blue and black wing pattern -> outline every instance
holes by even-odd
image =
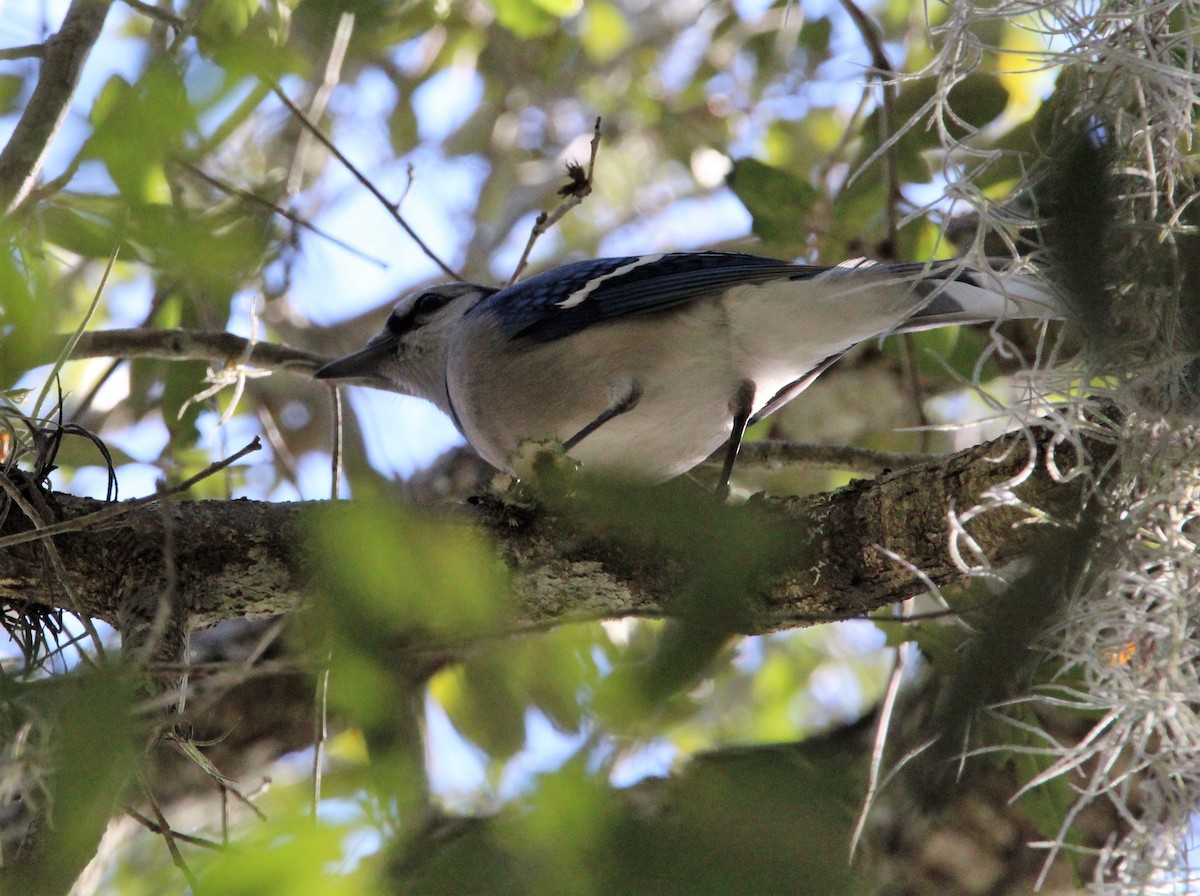
[[[505,288],[488,298],[470,313],[493,313],[510,339],[521,337],[542,342],[563,338],[602,322],[624,317],[662,312],[717,295],[734,286],[783,279],[807,279],[827,269],[788,263],[772,259],[734,253],[700,252],[596,259],[561,266]]]

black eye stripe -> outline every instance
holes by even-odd
[[[418,323],[418,319],[429,315],[445,306],[453,297],[434,292],[427,292],[422,294],[404,311],[394,309],[388,317],[385,325],[388,331],[394,335],[400,335],[412,329]]]
[[[409,329],[411,314],[401,314],[394,311],[389,314],[385,324],[387,330],[394,335],[400,335]]]
[[[422,315],[430,313],[439,309],[446,305],[451,297],[434,292],[426,292],[418,297],[413,306],[413,313]]]

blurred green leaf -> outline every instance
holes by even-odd
[[[584,7],[580,41],[585,51],[597,62],[608,62],[626,49],[632,37],[630,27],[623,13],[615,6],[603,0],[593,0]]]
[[[800,32],[800,43],[808,53],[818,57],[828,56],[832,31],[832,20],[827,16],[821,16],[816,18],[809,18],[805,20]]]
[[[19,76],[10,74],[0,74],[0,115],[10,115],[19,110],[19,102],[24,86],[24,79]]]
[[[956,118],[974,128],[981,128],[995,119],[1005,110],[1009,100],[1009,92],[998,77],[986,72],[976,71],[955,84],[949,92],[948,102]],[[952,127],[952,133],[966,133]]]
[[[170,200],[165,166],[181,155],[186,137],[194,131],[195,119],[181,77],[170,63],[157,59],[148,67],[135,85],[114,74],[106,83],[92,109],[90,119],[94,129],[82,151],[83,157],[97,159],[104,163],[111,177],[126,198],[134,203],[158,203]]]
[[[583,0],[532,0],[532,2],[554,15],[563,18],[577,14],[583,7]]]
[[[1036,734],[1046,729],[1045,719],[1038,718],[1030,703],[1006,706],[1005,716],[1024,724],[1005,726],[995,741],[1004,743],[1008,749],[996,751],[990,759],[1001,768],[1011,763],[1020,782],[1032,782],[1051,770],[1060,757],[1047,754],[1048,740]],[[1079,798],[1078,792],[1071,782],[1069,773],[1050,775],[1036,786],[1027,789],[1016,801],[1047,842],[1063,842],[1069,847],[1082,848],[1087,833],[1078,824],[1063,829],[1071,809]],[[1067,853],[1075,852],[1068,847]]]
[[[507,760],[524,746],[526,732],[524,715],[526,706],[523,697],[516,693],[508,674],[510,670],[502,658],[493,650],[483,657],[475,657],[463,664],[441,673],[431,684],[431,692],[439,701],[457,730],[494,759]]]
[[[807,240],[809,225],[809,215],[820,195],[814,187],[785,171],[750,158],[743,158],[735,161],[728,179],[728,185],[751,213],[754,232],[765,241],[783,246],[803,245]]]
[[[38,222],[47,241],[86,258],[105,260],[110,256],[117,242],[120,222],[125,218],[125,205],[116,197],[60,193],[47,202],[40,204],[36,210]],[[126,260],[139,257],[138,252],[127,242],[123,242],[119,258]]]
[[[595,687],[599,675],[592,653],[604,635],[596,625],[568,625],[551,632],[506,641],[474,651],[459,664],[438,674],[430,683],[430,693],[439,701],[458,730],[496,760],[505,760],[524,746],[526,714],[531,707],[539,710],[561,731],[578,732],[583,720],[580,694]]]
[[[370,865],[354,863],[347,854],[353,845],[354,828],[350,825],[315,822],[297,807],[254,828],[231,849],[204,855],[195,865],[201,887],[196,891],[207,896],[327,896],[333,892],[341,896],[365,896],[377,893]]]
[[[340,505],[335,512],[322,513],[313,533],[321,563],[320,580],[323,592],[338,601],[338,613],[369,625],[360,633],[367,644],[417,630],[442,639],[478,636],[493,630],[503,617],[509,596],[506,569],[482,534],[466,523],[428,518],[391,503],[369,506]]]
[[[228,73],[226,88],[230,90],[237,88],[244,79],[262,80],[269,83],[277,81],[289,74],[307,74],[312,61],[304,57],[298,50],[280,38],[286,29],[283,23],[273,19],[270,24],[260,29],[251,29],[238,33],[236,37],[205,43],[205,49],[210,58]]]
[[[912,359],[920,376],[933,382],[956,388],[976,380],[976,367],[989,342],[989,336],[976,328],[964,327],[946,327],[910,334],[903,337],[889,337],[883,341],[883,350],[891,357],[899,359],[908,354],[908,349],[901,346],[900,338],[909,340]],[[984,382],[998,374],[994,360],[990,360],[982,366],[978,380]]]
[[[667,781],[652,778],[625,789],[610,788],[597,780],[579,757],[556,772],[539,777],[535,792],[501,816],[447,829],[413,851],[399,878],[400,892],[426,895],[474,892],[505,894],[658,894],[662,896],[758,896],[777,893],[850,896],[866,891],[846,864],[846,849],[863,787],[854,731],[795,744],[734,750],[698,757]]]
[[[557,25],[560,19],[578,13],[582,7],[582,0],[491,0],[497,15],[497,21],[519,38],[530,38],[544,35]]]
[[[106,668],[49,683],[41,681],[29,686],[38,697],[31,718],[33,737],[46,737],[30,755],[49,772],[43,798],[54,822],[45,824],[34,854],[19,867],[19,878],[8,877],[9,892],[36,896],[65,893],[97,849],[110,819],[121,810],[133,784],[131,778],[143,749],[132,714],[137,682],[125,675]]]
[[[0,251],[0,316],[0,386],[12,385],[28,368],[50,361],[49,341],[56,329],[55,304],[35,296],[15,254],[10,251]]]
[[[217,36],[239,35],[247,29],[251,20],[258,11],[259,5],[258,0],[207,0],[202,9],[197,29],[200,34],[206,37]]]
[[[503,617],[509,595],[507,572],[481,533],[462,523],[423,517],[395,504],[341,505],[315,515],[309,528],[313,556],[319,558],[317,577],[320,596],[310,620],[310,637],[332,656],[333,698],[364,726],[385,725],[407,695],[426,654],[418,653],[404,662],[404,646],[417,639],[428,644],[480,636],[493,630]]]

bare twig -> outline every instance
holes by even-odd
[[[331,473],[332,477],[331,494],[331,500],[338,500],[340,493],[340,478],[342,470],[343,456],[343,414],[341,390],[331,384],[330,389],[333,406],[333,443],[331,453]]]
[[[328,701],[329,667],[322,669],[318,682],[315,696],[314,717],[313,793],[312,798],[312,815],[315,820],[318,813],[321,796],[322,777],[328,733]]]
[[[347,169],[353,177],[377,199],[411,239],[417,244],[418,248],[446,274],[458,282],[464,279],[438,257],[419,236],[399,212],[397,203],[389,201],[376,186],[354,165],[304,112],[293,103],[277,85],[272,85],[272,91],[309,132]]]
[[[82,531],[90,526],[112,521],[139,507],[159,501],[161,497],[184,493],[199,482],[219,472],[249,453],[262,449],[260,439],[256,436],[250,443],[229,457],[210,465],[194,476],[160,493],[126,501],[77,518],[44,526],[31,531],[0,538],[0,549],[69,532]],[[0,476],[0,485],[8,481]]]
[[[557,192],[565,198],[551,213],[541,212],[536,219],[525,247],[509,281],[508,285],[515,283],[527,265],[530,253],[537,240],[572,209],[579,205],[590,193],[592,188],[595,163],[601,138],[601,117],[595,120],[593,136],[590,145],[590,157],[586,168],[574,162],[567,162],[567,170],[570,182]]]
[[[248,795],[244,793],[238,788],[227,782],[222,784],[223,792],[232,795],[240,802],[252,811],[260,821],[267,821],[268,817],[252,800]],[[259,787],[257,793],[265,792],[271,782],[270,778],[263,778],[263,784]]]
[[[173,862],[183,875],[192,891],[199,892],[198,882],[194,874],[183,858],[176,841],[175,835],[166,820],[149,785],[143,776],[139,775],[139,783],[148,804],[154,816],[154,819],[165,842]]]
[[[794,464],[804,464],[823,468],[848,470],[873,475],[909,467],[935,460],[938,456],[934,454],[890,452],[852,446],[819,444],[778,440],[765,440],[744,443],[739,453],[738,468],[754,467],[775,469]],[[719,465],[723,460],[723,449],[705,462],[710,465]]]
[[[381,268],[388,268],[388,262],[373,256],[330,234],[295,213],[251,192],[215,178],[189,162],[180,162],[182,166],[191,173],[219,191],[267,209],[291,222],[297,226],[322,238],[352,254]]]
[[[170,360],[202,360],[218,363],[244,359],[244,363],[258,368],[305,373],[311,373],[329,360],[323,356],[306,350],[248,340],[230,333],[183,329],[153,329],[133,328],[92,331],[81,334],[71,357],[75,360],[98,357],[115,357],[128,358],[143,357]]]
[[[353,12],[343,12],[339,18],[324,71],[323,80],[314,95],[308,110],[308,120],[319,121],[323,115],[333,90],[338,83],[347,48],[353,32],[355,17]],[[311,149],[313,138],[311,131],[303,130],[298,139],[286,184],[286,193],[292,197],[301,189],[303,176]]]
[[[31,191],[42,169],[51,144],[65,120],[85,62],[101,31],[110,6],[110,0],[72,0],[59,31],[45,42],[38,82],[6,146],[0,154],[0,213],[7,215],[14,211]]]
[[[175,840],[211,850],[218,851],[224,848],[223,844],[209,839],[187,834],[171,829],[170,834]],[[146,817],[132,807],[126,807],[126,813],[145,828],[155,834],[163,834],[165,829],[153,820]]]
[[[895,258],[897,245],[898,215],[897,207],[901,197],[899,189],[899,170],[896,145],[891,136],[895,123],[896,86],[894,70],[884,51],[882,35],[877,24],[851,0],[840,0],[841,4],[853,20],[871,54],[874,73],[880,84],[882,97],[879,109],[880,143],[883,150],[885,196],[886,241],[884,254],[888,259]]]
[[[914,334],[910,333],[900,333],[896,343],[900,353],[901,368],[904,384],[904,390],[910,400],[919,433],[921,451],[928,451],[932,437],[931,422],[926,412],[924,401],[926,397],[917,366]]]
[[[132,9],[155,20],[166,24],[178,30],[185,28],[185,20],[166,9],[138,0],[123,0],[124,4]]]
[[[46,51],[44,44],[32,44],[0,49],[0,61],[10,61],[28,58],[35,58],[40,59],[45,57]]]
[[[879,707],[869,766],[867,790],[850,842],[849,857],[852,861],[865,828],[879,788],[889,730],[902,683],[905,676],[904,644],[893,649],[893,661],[882,701]],[[911,614],[912,599],[901,602],[899,609],[900,618],[904,619]]]

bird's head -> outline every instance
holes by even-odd
[[[483,299],[495,292],[493,288],[467,283],[448,283],[416,291],[401,299],[390,314],[383,328],[368,340],[364,347],[330,362],[316,371],[316,378],[333,380],[416,396],[442,404],[444,400],[447,350],[455,327],[464,315]]]

